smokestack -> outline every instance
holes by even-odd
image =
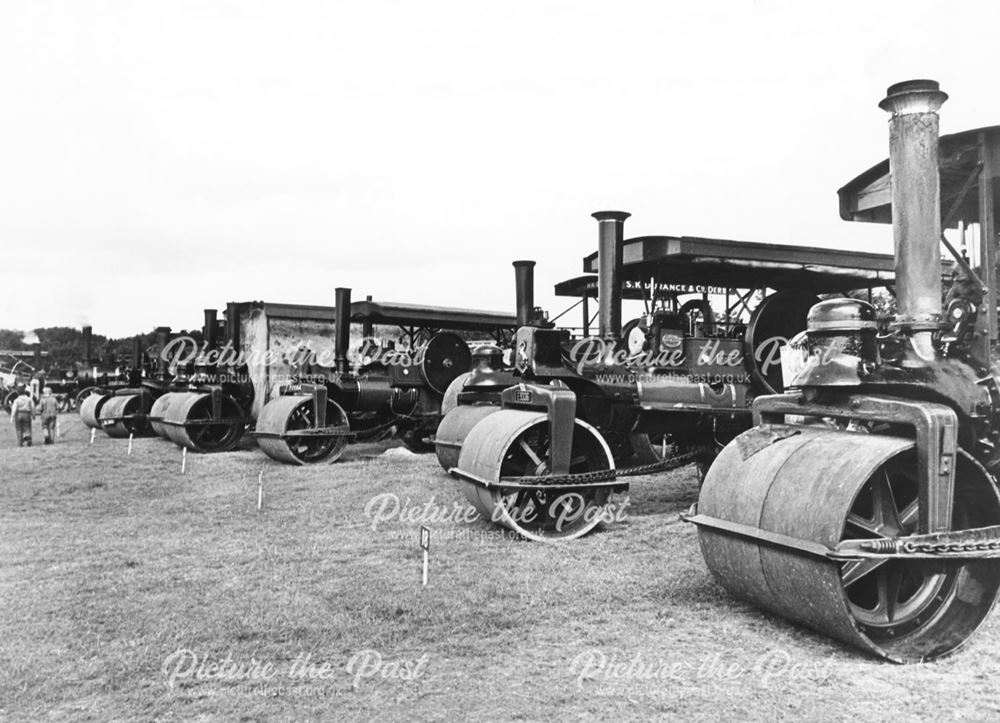
[[[940,251],[941,223],[938,151],[939,118],[937,111],[948,97],[933,80],[912,80],[891,85],[879,107],[892,114],[890,121],[890,169],[897,297],[896,327],[912,333],[914,348],[918,355],[927,360],[935,357],[930,335],[938,328],[942,317],[941,302],[942,289]]]
[[[167,373],[167,361],[165,358],[164,351],[169,341],[169,337],[171,328],[166,326],[156,327],[155,331],[157,342],[157,371],[158,379],[162,380],[166,379]]]
[[[623,223],[631,214],[619,211],[602,211],[591,214],[599,223],[598,267],[599,319],[599,336],[606,339],[619,339],[621,335],[623,247],[624,242]]]
[[[132,365],[133,369],[140,369],[142,365],[142,337],[137,335],[133,338],[132,351]]]
[[[536,262],[531,260],[517,260],[512,263],[515,270],[516,298],[516,309],[517,323],[519,327],[531,324],[534,314],[534,285],[533,272]]]
[[[89,325],[82,327],[82,351],[84,366],[90,366],[92,358],[92,327]]]
[[[216,348],[217,313],[217,309],[204,309],[204,319],[203,336],[205,348],[210,350]]]
[[[374,335],[374,325],[372,321],[368,318],[363,320],[362,337],[365,338],[372,338]],[[372,296],[367,294],[366,299],[367,303],[372,301]]]
[[[226,335],[227,341],[234,353],[238,354],[240,349],[240,327],[238,305],[236,302],[229,302],[225,313],[226,319]]]
[[[40,342],[36,342],[32,345],[33,351],[33,364],[35,371],[40,371],[42,367],[41,344]]]
[[[347,354],[350,340],[351,289],[337,287],[335,291],[335,348],[334,363],[336,372],[343,374],[349,372],[349,363]]]

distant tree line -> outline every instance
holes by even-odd
[[[42,362],[46,368],[64,369],[83,366],[83,335],[81,329],[69,327],[49,327],[32,329],[41,344],[41,350],[48,352],[48,357]],[[101,365],[126,365],[132,362],[133,336],[118,338],[109,338],[103,335],[93,333],[91,337],[91,346],[92,362]],[[33,349],[33,345],[24,341],[25,332],[21,330],[0,329],[0,349],[25,351]],[[156,336],[155,330],[140,334],[142,350],[155,353]],[[200,343],[202,339],[202,330],[182,331],[173,333],[188,334]]]

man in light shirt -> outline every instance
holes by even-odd
[[[11,423],[14,424],[19,446],[32,446],[32,419],[34,412],[34,405],[26,388],[22,387],[11,406]]]

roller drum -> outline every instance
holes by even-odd
[[[992,609],[1000,584],[1000,560],[952,561],[932,564],[918,560],[884,560],[877,563],[839,562],[699,525],[699,539],[704,559],[713,576],[732,593],[761,607],[874,654],[898,662],[922,661],[948,654],[962,645]],[[916,454],[911,439],[800,427],[790,436],[773,442],[766,427],[745,432],[722,451],[705,478],[698,504],[698,514],[833,548],[843,539],[897,537],[915,533],[918,518]],[[964,452],[957,463],[955,507],[952,530],[1000,524],[1000,500],[988,474]]]
[[[101,408],[112,396],[108,394],[103,394],[91,388],[87,394],[81,393],[78,398],[79,415],[86,427],[100,429],[101,425],[99,419]]]
[[[144,401],[148,398],[140,394],[126,394],[118,396],[110,396],[100,408],[98,419],[101,427],[108,436],[115,438],[126,438],[130,436],[143,436],[150,432],[149,422],[144,408]]]
[[[438,426],[435,436],[435,449],[438,460],[443,469],[447,471],[457,466],[462,446],[469,432],[481,421],[488,416],[500,411],[501,407],[494,405],[464,405],[454,407],[444,417]]]
[[[539,541],[569,540],[582,536],[597,527],[607,516],[610,491],[609,487],[566,488],[551,491],[487,487],[460,477],[459,482],[466,497],[485,519],[500,523],[528,539]],[[495,484],[506,478],[538,477],[549,474],[549,423],[546,413],[504,409],[488,415],[471,429],[462,446],[457,467],[472,477]],[[582,420],[575,420],[571,459],[570,474],[614,469],[614,461],[610,450],[598,431]]]
[[[178,399],[171,400],[160,423],[169,439],[179,446],[201,453],[213,453],[230,451],[238,444],[245,428],[244,414],[238,403],[228,395],[222,395],[220,402],[220,413],[218,417],[213,416],[213,402],[211,393],[188,392],[178,394]]]
[[[453,409],[458,406],[458,396],[463,390],[465,385],[471,376],[471,372],[465,372],[454,379],[448,386],[443,396],[440,409],[442,417],[447,415]]]
[[[288,396],[275,397],[265,405],[258,416],[256,427],[257,432],[267,436],[257,436],[258,445],[269,457],[286,463],[302,465],[336,461],[342,454],[349,437],[342,435],[293,435],[296,430],[305,431],[316,428],[313,396]],[[326,425],[347,427],[348,422],[347,415],[337,403],[327,400]]]
[[[169,416],[169,411],[172,405],[179,404],[187,395],[187,393],[179,392],[169,392],[156,399],[151,407],[149,416],[151,428],[160,437],[172,441],[169,431],[169,427],[162,420]]]

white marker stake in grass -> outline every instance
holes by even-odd
[[[90,439],[90,444],[91,446],[94,442],[95,437],[96,433],[96,428],[92,428]]]
[[[186,466],[187,447],[183,447],[182,450],[181,474],[185,474]]]
[[[422,576],[423,586],[427,586],[428,580],[429,553],[430,541],[430,529],[421,525],[420,532],[420,545],[423,551],[423,574]]]
[[[263,469],[259,472],[258,481],[258,498],[257,509],[259,513],[262,508],[263,492],[262,481],[263,473]]]
[[[127,451],[127,455],[131,455],[133,442],[133,433],[130,433],[129,438],[128,448]]]

